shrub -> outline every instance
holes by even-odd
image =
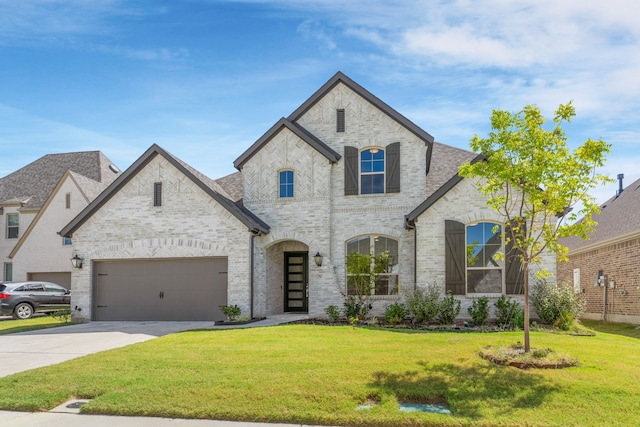
[[[482,326],[486,321],[489,315],[489,310],[488,306],[489,302],[489,298],[485,296],[473,300],[472,305],[468,308],[468,312],[472,318],[474,324],[478,326]]]
[[[396,302],[387,306],[385,309],[385,321],[393,325],[399,324],[405,319],[407,311],[405,305],[399,302]]]
[[[585,302],[581,294],[576,294],[572,287],[564,286],[560,286],[541,280],[533,287],[531,294],[531,300],[540,320],[544,323],[552,325],[563,330],[568,330],[575,319],[579,318],[584,311],[585,307]]]
[[[220,306],[220,309],[225,316],[227,316],[228,320],[231,321],[235,321],[241,314],[241,309],[238,305],[234,305],[232,306]]]
[[[68,323],[71,321],[72,315],[71,309],[61,309],[51,313],[51,317],[52,317],[57,320],[63,322]]]
[[[367,314],[371,308],[371,304],[367,302],[356,296],[351,295],[346,297],[343,306],[343,315],[348,319],[355,318],[353,319],[361,320],[365,319]]]
[[[408,313],[411,318],[413,323],[418,323],[429,322],[437,316],[439,309],[439,305],[438,305],[442,289],[435,281],[433,284],[427,286],[426,289],[417,288],[410,294],[405,296],[405,302]]]
[[[326,313],[327,318],[330,323],[337,323],[340,319],[340,312],[337,306],[333,305],[330,305],[324,309],[325,315]]]
[[[519,326],[519,318],[522,317],[522,323],[524,323],[523,309],[519,306],[518,302],[506,297],[502,294],[494,304],[495,309],[496,321],[497,324],[502,327],[509,327],[511,328]]]
[[[452,324],[454,320],[459,313],[461,308],[461,302],[452,295],[449,294],[442,299],[438,304],[438,314],[437,319],[440,324]]]

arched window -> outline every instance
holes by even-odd
[[[294,172],[290,170],[286,170],[279,172],[279,198],[292,198],[294,195]]]
[[[367,235],[352,239],[346,242],[346,251],[347,295],[365,294],[369,295],[398,295],[398,241],[392,238],[376,235]]]
[[[374,147],[361,151],[360,156],[360,170],[361,194],[381,194],[385,192],[385,153],[384,149]]]

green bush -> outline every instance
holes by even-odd
[[[233,305],[231,306],[220,306],[220,309],[225,316],[227,316],[228,320],[231,321],[235,321],[241,314],[241,308],[237,305]]]
[[[363,320],[366,318],[367,314],[372,307],[370,303],[354,295],[350,295],[345,298],[343,305],[343,315],[348,319],[356,319],[356,324],[358,320]]]
[[[472,318],[474,324],[478,326],[482,326],[486,321],[489,315],[489,307],[488,309],[489,302],[489,298],[485,296],[473,299],[472,305],[468,308],[468,312]]]
[[[333,305],[330,305],[324,309],[325,315],[326,313],[327,318],[330,323],[337,323],[340,319],[340,312],[337,306]]]
[[[447,295],[439,302],[438,307],[439,308],[438,313],[437,319],[440,324],[444,325],[448,325],[453,323],[455,318],[459,314],[461,307],[461,302],[452,295]]]
[[[408,313],[414,324],[425,323],[430,321],[438,315],[439,307],[439,301],[442,291],[442,287],[434,283],[427,286],[426,289],[416,288],[412,293],[405,296],[405,302]]]
[[[407,312],[406,308],[404,304],[399,302],[392,303],[394,304],[388,305],[385,309],[385,321],[393,325],[396,325],[404,321],[406,316]]]
[[[521,318],[523,324],[524,322],[523,309],[519,306],[518,302],[506,297],[502,294],[494,304],[496,318],[496,322],[500,327],[511,328],[520,327],[519,323]]]
[[[536,283],[531,292],[531,300],[538,316],[543,323],[551,325],[563,330],[568,330],[575,319],[579,318],[584,311],[585,307],[585,301],[581,294],[576,294],[571,286],[560,286],[541,280]]]

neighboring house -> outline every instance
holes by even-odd
[[[304,311],[312,316],[324,315],[324,309],[331,304],[341,307],[349,290],[345,261],[348,252],[390,255],[371,298],[378,312],[407,292],[437,282],[464,301],[463,316],[472,297],[483,295],[494,297],[507,294],[521,298],[522,274],[510,256],[504,263],[493,255],[504,250],[502,233],[495,233],[494,226],[502,221],[471,182],[457,176],[459,164],[475,159],[476,154],[435,142],[433,137],[343,74],[337,73],[287,118],[280,119],[233,163],[238,172],[213,182],[155,144],[147,150],[129,169],[61,231],[64,236],[73,237],[74,252],[84,259],[84,267],[73,271],[72,305],[79,307],[74,316],[79,320],[219,320],[225,318],[217,306],[238,304],[246,317]],[[544,266],[555,273],[555,259],[547,257]]]
[[[598,224],[594,232],[589,234],[589,239],[585,240],[575,237],[562,239],[560,243],[569,248],[569,262],[558,262],[558,277],[560,283],[572,284],[577,292],[585,293],[587,304],[583,317],[589,319],[640,324],[640,179],[623,189],[623,175],[618,175],[620,185],[617,194],[601,206],[601,213],[592,217]]]
[[[108,158],[98,151],[46,155],[0,180],[0,224],[4,232],[0,241],[0,257],[2,261],[2,280],[7,281],[41,280],[55,282],[67,288],[71,286],[71,266],[70,259],[72,255],[71,239],[62,237],[57,233],[117,177],[119,171]]]

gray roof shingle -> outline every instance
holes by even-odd
[[[0,179],[0,204],[27,201],[21,209],[40,209],[44,204],[63,175],[68,170],[101,184],[102,190],[119,175],[119,171],[106,156],[99,151],[90,151],[86,152],[80,152],[46,155],[35,161]]]
[[[606,241],[635,232],[640,232],[640,178],[624,189],[622,193],[618,196],[613,197],[601,205],[601,213],[592,217],[598,224],[595,231],[589,234],[589,240],[584,240],[575,236],[564,238],[559,241],[562,245],[568,247],[570,251],[573,251],[587,247],[594,246]]]

